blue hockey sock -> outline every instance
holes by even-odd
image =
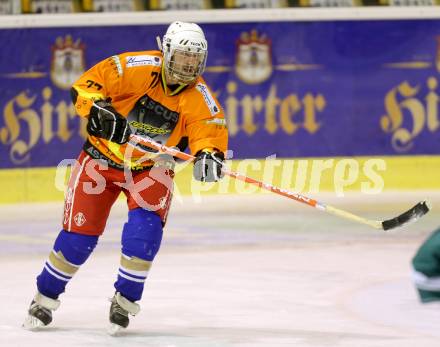
[[[98,236],[84,235],[72,232],[62,230],[55,241],[53,249],[49,256],[41,273],[37,278],[37,286],[40,293],[50,298],[57,299],[60,294],[64,292],[67,284],[79,268],[87,259],[92,252],[96,245],[98,240]]]
[[[139,208],[129,211],[128,221],[124,226],[122,237],[122,251],[120,264],[117,281],[115,283],[116,290],[121,293],[124,297],[133,302],[141,299],[145,281],[152,263],[160,247],[163,233],[161,219],[156,213]]]

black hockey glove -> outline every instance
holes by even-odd
[[[221,169],[223,165],[224,159],[224,154],[220,152],[214,152],[202,151],[197,154],[194,162],[193,173],[194,178],[199,181],[206,182],[217,182],[224,175]]]
[[[88,133],[94,136],[106,139],[113,142],[120,144],[126,143],[131,132],[127,120],[112,107],[110,103],[103,101],[96,101],[91,109],[88,121],[87,128]]]

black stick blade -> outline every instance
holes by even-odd
[[[394,228],[399,227],[407,223],[416,221],[424,215],[430,211],[429,203],[426,201],[422,201],[417,204],[413,207],[407,211],[396,217],[382,222],[382,226],[384,230],[389,230]]]

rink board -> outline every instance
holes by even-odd
[[[277,161],[252,160],[232,161],[232,168],[251,177],[292,191],[301,192],[305,194],[315,194],[321,192],[331,192],[340,197],[346,192],[358,192],[373,195],[389,191],[408,191],[415,190],[436,191],[440,190],[440,156],[413,156],[411,157],[380,157],[293,159],[286,159]],[[57,168],[16,169],[0,170],[0,203],[55,201],[62,200],[64,195],[64,185],[69,173],[68,169],[61,167],[58,176],[58,180],[56,184]],[[220,183],[212,184],[201,183],[192,179],[192,164],[182,166],[178,166],[176,171],[175,190],[175,195],[192,195],[196,197],[207,194],[250,194],[266,192],[228,177],[224,178]],[[372,162],[384,163],[384,167],[372,165],[373,173],[367,170],[367,162]]]

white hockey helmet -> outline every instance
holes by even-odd
[[[166,33],[163,37],[162,48],[164,59],[165,76],[168,83],[172,84],[176,83],[191,84],[202,74],[206,66],[207,54],[207,43],[202,29],[197,24],[193,23],[175,21],[169,26]]]

